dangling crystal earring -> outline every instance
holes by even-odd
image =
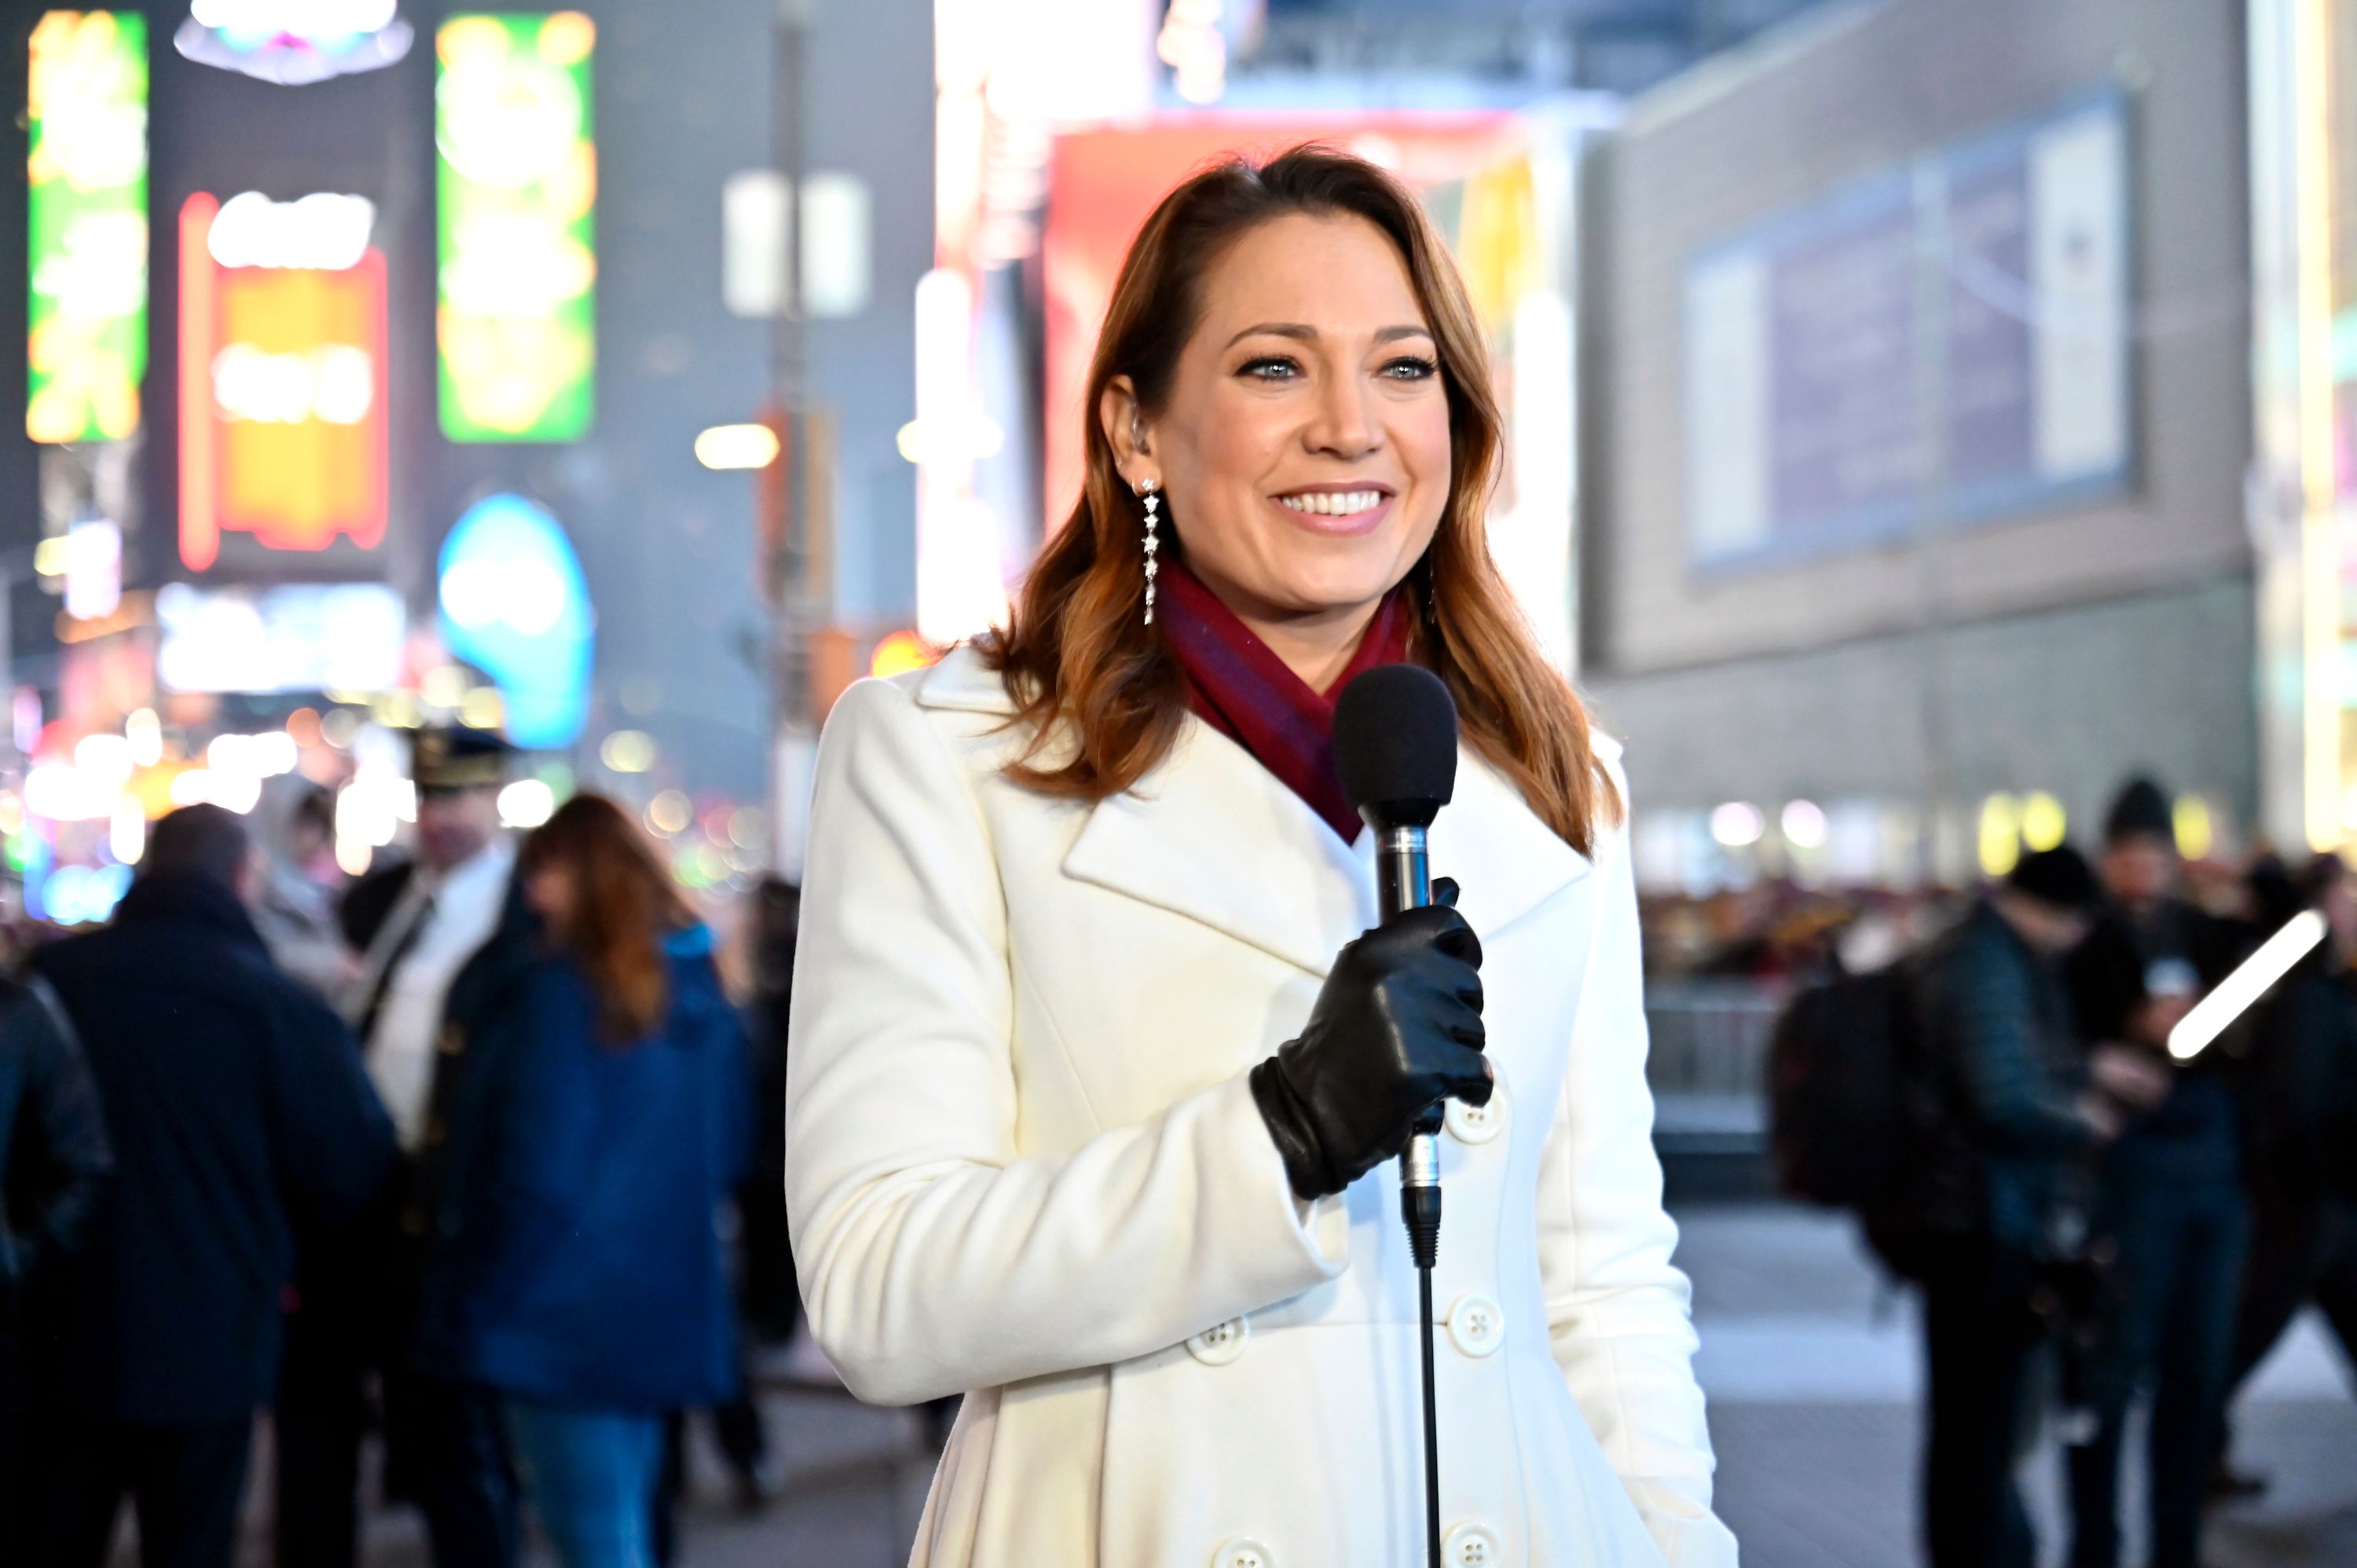
[[[1156,580],[1158,570],[1157,556],[1158,552],[1157,516],[1159,502],[1157,481],[1150,478],[1142,482],[1140,491],[1145,510],[1144,568],[1146,581],[1144,622],[1149,626],[1153,624],[1156,597]]]

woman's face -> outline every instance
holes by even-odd
[[[575,878],[568,868],[556,864],[544,864],[532,871],[525,880],[523,891],[526,903],[554,931],[562,932],[568,929],[576,899]]]
[[[1403,257],[1381,230],[1358,216],[1289,215],[1260,225],[1233,241],[1204,277],[1200,319],[1182,353],[1162,409],[1138,410],[1126,377],[1110,388],[1100,412],[1128,483],[1157,480],[1190,569],[1246,621],[1347,620],[1367,615],[1428,548],[1449,497],[1451,445],[1448,403],[1432,335]]]

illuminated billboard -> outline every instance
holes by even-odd
[[[284,85],[300,85],[390,66],[405,57],[414,40],[414,29],[397,16],[397,0],[195,0],[173,38],[176,49],[190,60]]]
[[[27,110],[29,211],[27,435],[39,443],[125,439],[139,424],[139,387],[146,363],[147,254],[147,78],[145,20],[133,13],[54,11],[43,16],[30,37]]]
[[[592,22],[575,11],[549,15],[460,15],[439,27],[436,130],[437,145],[439,410],[442,432],[456,442],[564,442],[587,435],[593,415],[596,160],[591,119]]]
[[[400,591],[383,584],[285,585],[264,589],[205,588],[174,582],[159,589],[154,605],[160,633],[156,671],[161,688],[175,693],[229,693],[387,692],[399,686],[407,621]]]
[[[250,192],[223,204],[201,192],[186,202],[180,215],[180,555],[190,570],[212,567],[225,534],[248,534],[265,550],[317,553],[343,537],[365,550],[381,543],[387,516],[386,283],[384,255],[369,242],[374,209],[363,198],[324,194],[284,203]]]
[[[439,577],[442,636],[451,655],[480,669],[496,684],[503,702],[508,739],[528,749],[552,749],[572,745],[586,724],[594,657],[595,616],[582,568],[563,527],[546,509],[521,496],[501,492],[475,502],[455,524],[441,551]]]

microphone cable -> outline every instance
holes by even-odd
[[[1428,1568],[1444,1568],[1440,1504],[1433,1280],[1442,1211],[1437,1137],[1443,1120],[1437,1107],[1420,1116],[1402,1163],[1402,1210],[1418,1277],[1420,1326],[1421,1395],[1424,1445]]]

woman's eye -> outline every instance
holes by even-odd
[[[1292,360],[1284,356],[1257,358],[1250,360],[1240,368],[1239,373],[1247,377],[1267,381],[1276,381],[1292,379],[1298,374],[1298,365]]]
[[[1438,373],[1438,366],[1434,360],[1416,357],[1403,357],[1384,364],[1380,373],[1389,379],[1412,381],[1426,380]]]

